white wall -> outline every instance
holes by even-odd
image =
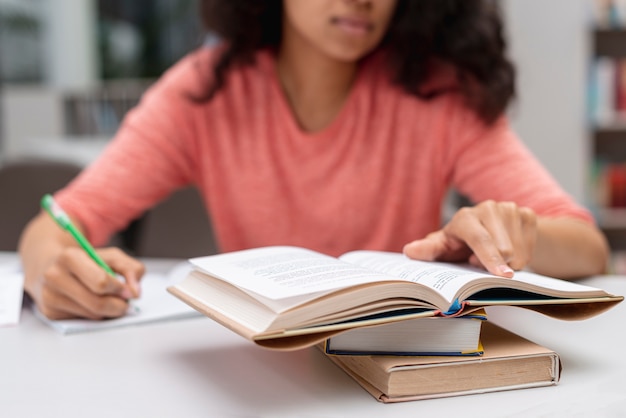
[[[98,79],[97,24],[95,0],[45,0],[43,10],[44,33],[46,57],[46,80],[48,85],[56,88],[69,89],[78,89],[92,86]]]
[[[590,157],[589,144],[585,122],[585,94],[587,64],[590,51],[588,40],[588,0],[499,0],[503,3],[512,57],[518,67],[518,103],[512,110],[512,120],[514,129],[565,189],[581,203],[585,203],[587,168]]]
[[[5,85],[0,93],[0,110],[2,114],[0,138],[2,142],[0,149],[0,162],[25,156],[52,157],[79,152],[79,157],[83,160],[84,151],[78,151],[82,145],[75,143],[67,145],[55,143],[64,135],[63,94],[67,92],[78,91],[94,86],[98,83],[97,21],[96,16],[97,5],[95,0],[38,0],[37,4],[28,3],[41,17],[43,29],[43,39],[45,82],[40,85]],[[99,143],[94,147],[89,147],[98,150],[103,147]]]
[[[61,137],[63,130],[63,119],[61,97],[57,92],[37,86],[4,86],[1,96],[2,124],[3,153],[2,158],[11,159],[20,157],[30,149],[36,149],[36,144],[32,146],[32,140],[42,138]]]

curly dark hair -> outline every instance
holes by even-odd
[[[456,70],[459,87],[468,104],[486,124],[495,121],[505,110],[515,95],[515,72],[512,64],[505,55],[506,50],[501,13],[495,1],[491,0],[398,0],[397,8],[381,46],[388,52],[392,81],[410,93],[426,100],[444,93],[448,90],[425,91],[423,87],[430,78],[433,62],[442,62],[453,66]],[[282,25],[282,0],[200,0],[201,19],[206,29],[216,34],[225,42],[226,47],[214,67],[214,81],[208,95],[209,99],[224,85],[226,72],[233,66],[253,64],[256,50],[264,48],[276,48],[280,45]]]

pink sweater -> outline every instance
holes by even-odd
[[[475,200],[515,201],[545,216],[569,216],[593,222],[590,213],[572,201],[511,131],[505,119],[488,128],[462,104],[459,94],[450,93],[425,102],[389,84],[381,59],[369,59],[362,66],[346,104],[331,125],[318,133],[303,132],[294,118],[277,78],[274,56],[268,52],[258,53],[256,65],[231,71],[226,86],[210,101],[194,101],[189,97],[203,93],[211,77],[210,64],[216,51],[204,48],[188,56],[166,73],[129,115],[102,157],[56,196],[62,206],[85,226],[88,238],[102,246],[112,234],[177,188],[193,183],[200,189],[222,251],[277,244],[299,245],[334,255],[353,249],[376,249],[400,251],[404,244],[440,228],[442,202],[450,185]]]

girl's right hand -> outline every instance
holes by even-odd
[[[43,315],[50,319],[87,318],[96,320],[123,316],[127,312],[129,299],[138,298],[140,293],[139,281],[145,269],[142,263],[126,254],[118,248],[110,248],[98,250],[99,254],[112,269],[124,277],[124,282],[108,274],[98,265],[80,247],[65,247],[51,264],[45,268],[43,274],[33,277],[26,277],[25,289]]]

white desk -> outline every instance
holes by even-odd
[[[626,302],[612,310],[598,317],[583,322],[563,322],[518,308],[498,308],[490,311],[490,319],[559,352],[563,362],[562,380],[558,386],[387,405],[379,403],[315,349],[282,353],[259,348],[208,319],[202,318],[68,336],[62,336],[46,326],[25,309],[18,327],[0,329],[0,417],[133,417],[405,417],[548,417],[626,417]],[[618,294],[626,295],[626,277],[601,277],[585,282]],[[172,263],[148,263],[149,268],[164,269]]]

